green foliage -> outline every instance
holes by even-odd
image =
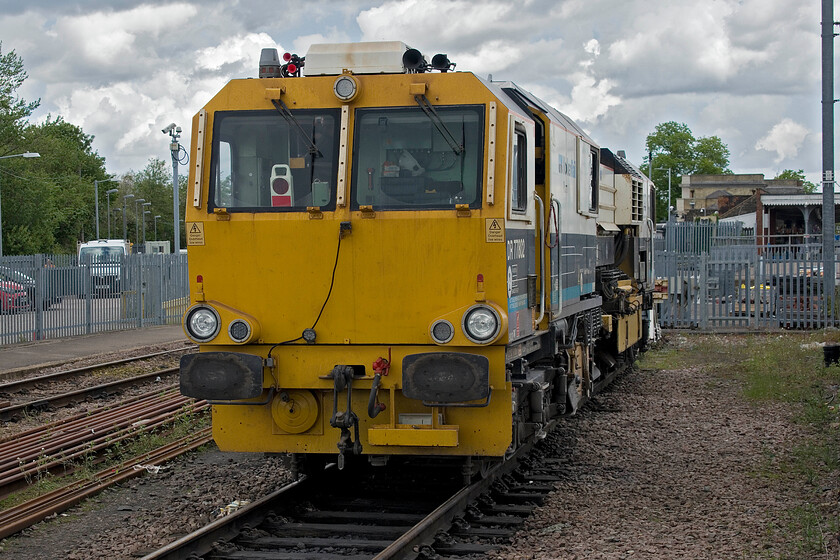
[[[777,175],[774,179],[793,180],[801,181],[805,192],[808,193],[815,193],[818,185],[806,180],[804,172],[801,168],[797,171],[786,169]]]
[[[165,161],[158,158],[151,158],[144,169],[138,172],[132,171],[123,177],[119,195],[134,194],[135,198],[152,203],[146,209],[151,212],[146,218],[146,240],[154,240],[154,216],[159,215],[157,222],[157,240],[170,240],[171,248],[174,252],[174,234],[172,176],[171,161]],[[135,209],[140,207],[129,200],[129,212],[127,220],[129,226],[128,235],[130,240],[135,241],[138,234],[142,239],[142,209],[135,214]],[[183,216],[185,205],[187,176],[179,174],[179,193],[180,215]],[[181,245],[185,247],[183,228],[181,223]]]
[[[0,42],[0,156],[26,151],[21,141],[21,134],[26,125],[25,121],[40,104],[40,100],[28,102],[16,96],[16,92],[27,78],[22,59],[12,50],[5,54],[2,53],[2,42]]]
[[[2,189],[4,254],[24,254],[62,252],[75,252],[76,242],[95,238],[95,211],[93,181],[106,179],[104,159],[92,149],[93,137],[84,133],[81,128],[65,121],[61,117],[53,118],[49,115],[44,123],[28,126],[21,132],[21,142],[27,150],[40,153],[40,159],[9,158],[0,164],[0,189]]]
[[[670,195],[671,205],[680,197],[680,184],[682,176],[688,174],[731,174],[729,167],[730,150],[718,136],[696,138],[687,124],[670,121],[656,125],[655,131],[647,136],[646,145],[648,153],[652,153],[654,169],[649,171],[650,162],[642,166],[642,170],[657,184],[657,221],[667,220],[667,210],[669,198],[668,189],[668,169],[671,169],[671,191]]]

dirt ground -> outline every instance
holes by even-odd
[[[712,370],[701,365],[662,369],[641,368],[623,377],[576,416],[561,421],[561,427],[546,440],[548,453],[567,462],[566,478],[516,537],[513,544],[492,557],[502,560],[547,559],[837,559],[839,549],[836,528],[819,522],[810,527],[819,546],[803,542],[802,518],[813,511],[837,519],[840,488],[836,474],[808,484],[783,467],[798,443],[808,435],[808,427],[795,421],[792,406],[776,404],[751,404],[744,399],[738,379],[727,375],[725,362]],[[256,455],[234,456],[211,450],[177,460],[157,474],[151,474],[104,493],[85,504],[0,543],[0,555],[4,560],[136,558],[212,520],[221,509],[235,500],[253,500],[282,484],[289,476],[280,461]],[[686,352],[696,338],[670,334],[664,346]],[[738,345],[739,339],[724,337],[719,344]]]
[[[663,370],[641,369],[624,376],[595,402],[553,434],[550,443],[554,456],[568,458],[567,477],[511,545],[495,558],[502,560],[541,559],[838,559],[837,523],[840,488],[836,472],[812,486],[784,468],[793,451],[807,434],[807,427],[795,421],[792,407],[778,404],[749,404],[744,398],[738,381],[727,374],[725,364],[712,370],[702,366]],[[664,344],[688,348],[697,336],[670,335]],[[807,523],[819,511],[835,523]],[[738,344],[738,337],[722,337],[722,344]]]

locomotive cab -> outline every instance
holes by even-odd
[[[323,455],[365,454],[499,459],[525,439],[539,437],[563,411],[573,411],[636,342],[626,337],[623,350],[604,342],[603,298],[596,288],[599,148],[572,121],[513,84],[485,81],[468,72],[456,72],[443,54],[430,66],[421,54],[399,42],[313,46],[305,57],[264,54],[259,79],[230,81],[194,118],[187,229],[191,279],[191,305],[184,317],[185,333],[200,345],[200,353],[182,358],[181,392],[213,402],[213,434],[220,449]]]

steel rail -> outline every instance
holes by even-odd
[[[304,494],[306,489],[313,483],[313,479],[305,475],[297,480],[256,501],[237,510],[228,516],[218,519],[203,527],[145,556],[140,560],[184,560],[208,553],[217,541],[233,539],[246,526],[254,527],[272,511],[280,498],[288,498],[290,494]]]
[[[55,444],[62,443],[64,439],[71,439],[77,434],[81,432],[88,434],[95,433],[98,428],[107,429],[113,426],[115,422],[132,414],[141,416],[144,411],[162,401],[178,398],[188,401],[188,397],[183,397],[173,388],[165,392],[149,394],[143,399],[126,406],[99,409],[89,412],[84,416],[71,424],[59,428],[51,424],[47,424],[38,431],[22,438],[4,443],[0,449],[0,457],[6,458],[10,455],[20,453],[19,449],[28,449],[33,443],[41,449],[46,450],[43,442],[50,436]],[[0,469],[5,462],[0,459]],[[20,458],[17,454],[14,459]]]
[[[0,513],[0,538],[4,538],[43,520],[52,515],[67,510],[89,497],[112,485],[142,474],[145,470],[133,468],[147,463],[163,463],[212,441],[211,428],[206,428],[198,432],[151,452],[136,457],[123,463],[119,466],[106,469],[94,475],[93,480],[78,482],[13,507]]]
[[[135,437],[141,432],[149,432],[171,423],[184,412],[195,413],[210,408],[206,401],[196,403],[182,397],[163,401],[139,414],[134,414],[122,418],[112,426],[98,422],[102,429],[81,430],[72,438],[62,438],[62,442],[55,444],[48,442],[42,447],[30,448],[27,454],[14,460],[6,461],[4,468],[0,470],[0,498],[7,496],[22,487],[26,486],[31,478],[37,478],[47,472],[68,471],[68,467],[74,460],[84,457],[96,456],[116,444]],[[102,461],[95,459],[95,464]]]
[[[83,437],[71,442],[71,447],[59,449],[57,453],[46,455],[39,454],[26,460],[21,460],[18,468],[12,468],[5,471],[0,478],[0,498],[7,496],[19,488],[27,485],[30,478],[39,477],[45,473],[57,470],[67,470],[68,466],[74,460],[102,452],[116,444],[134,437],[138,435],[138,430],[134,426],[113,432],[106,433],[97,438],[88,440]],[[151,421],[143,425],[142,432],[148,432],[172,422],[182,412],[178,411],[171,411],[156,417]],[[198,412],[210,406],[205,404],[191,409],[190,412]]]
[[[94,370],[133,362],[173,353],[196,349],[197,347],[191,344],[178,349],[169,350],[157,352],[140,356],[125,358],[97,364],[90,365],[27,379],[9,382],[0,384],[0,392],[13,390],[14,385],[27,386],[24,384],[51,380],[65,376],[77,375]],[[42,365],[14,370],[0,374],[0,378],[16,378],[47,367],[58,367],[71,362],[68,362],[52,364]]]
[[[78,402],[89,396],[115,389],[127,387],[143,383],[151,379],[172,374],[179,371],[179,367],[174,367],[133,377],[65,393],[51,397],[47,397],[25,403],[0,408],[0,420],[7,420],[16,414],[45,408],[49,406],[62,406]]]
[[[533,439],[521,446],[505,461],[493,466],[487,473],[485,477],[462,489],[387,547],[372,559],[377,560],[386,560],[406,557],[406,551],[412,551],[416,547],[433,542],[437,532],[450,526],[455,516],[463,512],[470,503],[474,501],[482,494],[489,490],[496,480],[502,476],[511,472],[518,466],[519,459],[526,456],[536,443]],[[556,421],[551,423],[549,431],[556,425]]]
[[[39,437],[45,428],[45,426],[38,426],[0,438],[0,446],[9,442],[15,442],[30,437]],[[62,426],[69,426],[77,422],[82,419],[89,418],[92,413],[89,411],[84,411],[53,422],[46,425],[58,429]],[[123,408],[134,402],[143,400],[149,397],[149,393],[138,395],[127,398],[114,405],[102,406],[98,411],[108,410],[118,406]]]

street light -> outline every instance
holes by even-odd
[[[107,209],[108,231],[108,239],[111,239],[111,225],[112,217],[111,219],[110,198],[110,194],[118,192],[118,189],[110,189],[106,191],[107,205]]]
[[[124,200],[122,211],[123,213],[123,241],[128,241],[127,234],[126,210],[127,200],[129,198],[134,198],[134,194],[128,194],[123,196]]]
[[[171,140],[169,146],[172,160],[173,174],[172,186],[173,190],[173,210],[174,232],[174,252],[176,255],[180,253],[180,229],[179,218],[180,214],[179,193],[178,169],[180,149],[179,139],[182,129],[173,122],[161,131],[165,134],[169,134]]]
[[[135,207],[135,241],[139,246],[139,222],[136,218],[139,216],[139,212],[138,205],[143,203],[146,200],[141,198],[141,199],[134,199]]]
[[[671,168],[660,167],[656,170],[668,170],[668,216],[667,218],[670,222],[671,210]]]
[[[26,153],[3,156],[0,156],[0,159],[4,159],[16,157],[33,158],[39,158],[41,154],[33,152],[24,152]],[[2,208],[0,205],[0,257],[4,256],[3,255],[2,236]]]
[[[143,213],[143,239],[144,251],[145,253],[146,234],[145,219],[145,215],[147,214],[151,214],[151,211],[147,210],[146,209]],[[149,204],[151,203],[146,203]]]
[[[140,211],[145,207],[150,206],[152,202],[147,202],[142,199],[136,199],[135,202],[135,214],[138,219],[143,219],[143,215]],[[137,234],[137,242],[140,243],[139,226],[139,222],[136,222]],[[138,210],[137,204],[142,202]],[[144,244],[146,239],[143,239]],[[145,246],[144,251],[145,253]],[[145,228],[145,222],[144,225]]]
[[[99,230],[99,218],[98,195],[98,184],[106,182],[119,182],[114,179],[107,179],[103,180],[94,180],[95,192],[95,219],[96,225],[95,229],[96,233],[96,239],[100,239]]]
[[[154,218],[154,229],[155,241],[158,241],[157,230],[157,220],[162,217],[160,215],[156,215],[152,218]]]

